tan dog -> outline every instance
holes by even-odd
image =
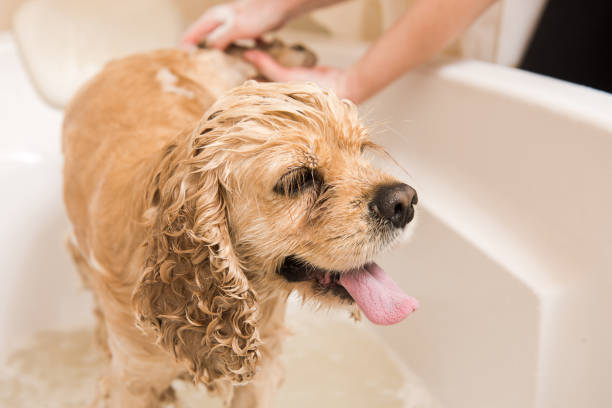
[[[375,323],[390,324],[402,319],[417,306],[371,261],[379,252],[394,243],[412,217],[417,194],[410,187],[371,167],[363,152],[373,147],[353,105],[311,84],[240,83],[258,73],[239,59],[209,49],[190,53],[170,49],[113,61],[81,90],[66,111],[63,133],[65,202],[75,233],[69,246],[83,279],[96,296],[99,340],[111,358],[97,397],[97,407],[154,407],[171,394],[170,381],[185,374],[207,385],[233,407],[268,407],[282,376],[278,358],[284,331],[285,303],[292,289],[325,305],[343,305],[358,314],[356,303]]]

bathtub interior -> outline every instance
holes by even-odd
[[[3,138],[0,156],[0,183],[3,193],[3,227],[0,233],[0,246],[5,263],[3,270],[4,284],[0,288],[0,362],[0,405],[21,408],[33,406],[64,407],[88,405],[104,365],[104,358],[92,341],[93,320],[91,295],[84,289],[70,260],[64,244],[70,228],[63,209],[61,189],[62,158],[60,152],[60,133],[62,112],[42,102],[25,73],[10,35],[4,33],[0,38],[0,86],[9,91],[0,99],[1,119],[7,133],[20,136]],[[413,407],[434,408],[440,406],[426,386],[368,325],[354,323],[345,312],[315,311],[312,305],[302,305],[300,299],[292,298],[288,312],[288,325],[294,333],[285,344],[284,358],[287,374],[285,384],[276,399],[275,406],[309,407],[322,401],[333,407]],[[180,397],[176,405],[185,408],[200,406],[221,407],[220,401],[207,395],[203,388],[196,388],[182,381],[172,384]]]
[[[392,350],[390,359],[415,372],[422,381],[410,376],[414,390],[430,389],[441,404],[454,407],[550,407],[607,406],[612,400],[612,391],[605,384],[612,358],[608,345],[612,339],[608,318],[611,256],[604,243],[610,242],[612,193],[604,187],[612,175],[609,158],[612,151],[612,102],[609,95],[524,73],[477,63],[456,62],[430,66],[410,74],[361,109],[374,130],[374,136],[408,172],[408,176],[391,165],[389,169],[416,186],[420,194],[418,226],[412,239],[378,260],[409,293],[421,300],[421,309],[398,326],[381,328],[361,327]],[[0,246],[5,263],[4,282],[0,289],[0,357],[28,343],[36,332],[47,330],[74,331],[91,324],[91,301],[78,280],[62,244],[68,229],[61,202],[61,157],[58,150],[61,112],[45,105],[34,92],[20,64],[9,35],[1,40],[0,89],[9,90],[0,99],[0,114],[12,137],[2,137],[0,154],[3,225]],[[364,47],[312,42],[325,64],[345,65],[363,51]],[[328,327],[337,326],[336,316],[316,315]],[[340,341],[344,347],[353,343],[349,328]],[[297,312],[299,320],[312,315]]]
[[[513,69],[478,62],[442,60],[405,76],[360,109],[373,128],[374,136],[407,171],[421,198],[419,227],[410,243],[381,258],[380,264],[395,272],[398,282],[421,300],[422,309],[400,326],[378,330],[385,338],[448,406],[544,407],[601,406],[612,402],[612,391],[605,385],[612,356],[606,345],[612,341],[612,328],[604,322],[612,301],[606,294],[612,287],[611,265],[612,219],[607,213],[612,206],[612,191],[606,187],[612,178],[612,98],[610,94]],[[334,66],[354,60],[362,49],[327,45],[317,49]],[[400,177],[407,175],[392,167]]]
[[[406,325],[414,324],[413,332],[426,335],[417,342],[424,349],[399,348],[419,373],[451,403],[455,395],[462,403],[453,406],[482,406],[485,400],[492,406],[606,406],[612,402],[612,392],[605,385],[610,379],[612,329],[606,316],[612,302],[607,294],[612,286],[611,266],[612,218],[607,214],[612,206],[612,191],[607,187],[612,179],[612,97],[606,93],[506,68],[471,62],[460,62],[413,73],[372,102],[372,116],[379,120],[386,116],[394,124],[393,131],[382,134],[388,148],[420,184],[424,207],[449,231],[427,234],[437,223],[425,223],[413,243],[390,260],[392,266],[409,265],[411,260],[440,280],[401,277],[404,285],[418,284],[430,317],[441,313],[446,320],[421,322],[424,312]],[[445,356],[445,366],[427,363],[425,355],[435,349]],[[385,336],[398,348],[400,335],[393,341],[394,327]],[[453,246],[453,233],[462,239]],[[469,378],[464,384],[456,378]]]

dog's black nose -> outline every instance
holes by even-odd
[[[373,198],[369,205],[370,212],[374,215],[392,223],[395,228],[402,228],[414,218],[414,206],[418,201],[418,197],[416,191],[411,187],[403,183],[395,183],[379,186],[376,190]]]

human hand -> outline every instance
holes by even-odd
[[[290,68],[281,65],[265,52],[257,50],[251,50],[244,53],[243,58],[254,65],[261,74],[269,80],[278,82],[299,81],[305,81],[314,82],[323,88],[333,91],[338,97],[349,99],[356,103],[361,101],[353,100],[349,92],[347,71],[338,68],[325,66],[318,66],[311,68],[298,67]]]
[[[252,39],[260,37],[267,32],[281,27],[286,20],[285,0],[271,1],[244,0],[216,6],[209,9],[185,31],[181,39],[181,45],[196,45],[206,38],[206,46],[224,50],[232,42],[239,39]]]

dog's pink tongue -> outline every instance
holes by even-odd
[[[398,323],[418,308],[418,301],[411,297],[401,290],[385,271],[376,264],[372,263],[363,268],[346,273],[341,274],[339,282],[350,294],[367,317],[371,321],[376,324],[387,325]]]

